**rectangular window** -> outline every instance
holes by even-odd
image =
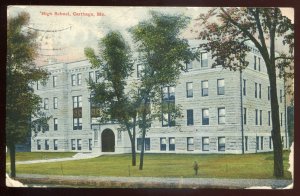
[[[164,101],[174,101],[175,99],[175,87],[173,86],[165,86],[167,87],[162,87],[162,97]]]
[[[82,83],[82,74],[80,73],[78,74],[77,75],[77,85],[81,85]]]
[[[208,96],[208,80],[203,81],[201,82],[202,92],[202,96]]]
[[[259,136],[256,136],[256,150],[259,150]]]
[[[73,118],[73,130],[82,130],[82,118]]]
[[[37,140],[37,150],[41,150],[41,140]]]
[[[243,122],[246,126],[247,122],[247,108],[244,108],[243,115]]]
[[[82,96],[73,96],[73,130],[82,130]]]
[[[150,138],[145,138],[145,151],[150,151]],[[137,151],[141,151],[142,145],[142,138],[137,138]]]
[[[268,111],[268,126],[271,126],[271,111]]]
[[[283,124],[283,113],[280,113],[280,126],[284,125]]]
[[[262,125],[262,110],[260,110],[260,125]]]
[[[89,81],[92,82],[94,81],[94,72],[92,71],[90,72],[89,73]]]
[[[81,150],[82,148],[82,140],[81,139],[77,139],[77,150]]]
[[[71,139],[71,150],[76,150],[76,148],[75,139]]]
[[[143,76],[144,74],[144,66],[140,64],[138,64],[137,67],[137,78],[139,78]]]
[[[201,62],[201,67],[208,67],[208,59],[207,52],[202,52],[201,54],[200,52]]]
[[[193,151],[194,149],[194,138],[192,137],[188,137],[187,140],[187,150],[189,151]]]
[[[53,108],[56,109],[58,108],[58,99],[59,98],[55,97],[53,99]]]
[[[218,108],[218,124],[225,124],[225,121],[226,111],[224,107],[222,108]]]
[[[47,110],[49,109],[49,102],[48,98],[44,98],[44,109]]]
[[[150,138],[145,138],[145,151],[150,151]]]
[[[175,105],[175,88],[173,87],[163,87],[162,90],[162,125],[163,127],[168,126],[175,126],[175,118],[173,117]]]
[[[175,87],[174,86],[170,86],[169,89],[169,100],[175,100]]]
[[[256,59],[257,61],[257,58],[254,54],[254,70],[256,70],[257,64]]]
[[[193,83],[191,82],[187,82],[186,85],[186,89],[187,97],[190,98],[188,97],[193,97]]]
[[[246,96],[246,81],[247,80],[243,79],[243,95]]]
[[[89,139],[89,150],[92,150],[92,139]]]
[[[248,136],[245,136],[245,151],[248,151]]]
[[[209,151],[209,137],[203,137],[202,140],[202,151]]]
[[[189,125],[193,125],[194,124],[193,117],[193,111],[194,110],[191,109],[187,110],[187,123],[188,127]]]
[[[225,83],[224,79],[218,79],[217,81],[218,95],[224,95],[225,93]]]
[[[137,138],[137,151],[141,151],[142,145],[142,138]]]
[[[58,119],[56,118],[54,118],[54,130],[57,131],[58,129]]]
[[[257,89],[258,91],[257,87],[257,83],[255,81],[255,98],[257,98]]]
[[[225,151],[225,137],[218,137],[218,151]]]
[[[260,143],[261,141],[261,150],[263,150],[264,140],[263,136],[262,135],[260,139],[261,139]]]
[[[259,97],[261,100],[261,84],[259,84]]]
[[[270,86],[268,86],[268,100],[270,100]]]
[[[269,149],[272,149],[272,138],[273,137],[269,136]]]
[[[258,59],[258,70],[261,71],[261,60],[259,56]]]
[[[209,125],[209,109],[202,109],[202,125]]]
[[[53,76],[53,87],[56,87],[57,85],[57,76]]]
[[[168,87],[162,87],[162,96],[163,100],[168,100],[169,98]]]
[[[45,140],[45,150],[49,150],[49,140],[47,140],[49,139]]]
[[[77,108],[78,106],[78,96],[74,96],[73,99],[73,108]]]
[[[280,89],[280,103],[282,103],[282,98],[283,96],[282,89]]]
[[[167,113],[163,113],[162,116],[162,126],[165,127],[169,126],[169,114]]]
[[[58,141],[59,140],[55,139],[54,138],[53,143],[54,150],[58,150]]]
[[[169,140],[169,151],[175,151],[175,138],[174,137],[170,137]]]
[[[96,83],[99,82],[100,78],[100,71],[98,70],[96,71],[95,72],[95,81]]]
[[[255,125],[258,125],[258,109],[255,109]]]
[[[193,68],[193,62],[192,61],[186,64],[186,69],[189,70]]]
[[[77,75],[73,74],[71,75],[72,85],[73,86],[77,85],[76,84],[76,76]]]
[[[160,138],[160,150],[162,151],[166,151],[166,138]]]

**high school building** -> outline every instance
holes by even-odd
[[[271,124],[272,126],[270,99],[270,87],[264,62],[257,49],[250,47],[251,51],[248,55],[249,66],[243,72],[224,70],[221,65],[213,69],[211,55],[203,50],[200,61],[195,61],[187,65],[188,71],[182,73],[176,87],[163,87],[163,101],[170,103],[181,104],[183,117],[175,120],[179,126],[174,126],[169,114],[162,114],[164,117],[162,121],[154,121],[146,135],[145,148],[145,153],[244,153],[251,153],[273,151],[271,136]],[[99,124],[97,120],[97,114],[94,110],[89,100],[91,93],[86,82],[90,79],[99,80],[99,70],[92,69],[88,60],[74,62],[49,64],[45,67],[51,74],[45,87],[39,82],[35,84],[35,92],[43,99],[42,107],[51,118],[49,122],[49,130],[31,139],[31,151],[62,151],[91,152],[98,153],[103,152],[130,153],[130,143],[127,131],[122,131],[118,124],[111,123],[105,124]],[[288,135],[286,121],[286,114],[284,84],[283,79],[278,79],[277,86],[279,105],[279,110],[282,140],[284,148],[288,148]],[[128,82],[138,80],[142,66],[137,64],[134,73]],[[137,151],[141,151],[141,136],[137,134]]]

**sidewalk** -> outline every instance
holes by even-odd
[[[98,157],[102,155],[103,155],[103,153],[101,154],[84,153],[78,153],[73,156],[74,157],[61,158],[47,159],[37,160],[21,161],[17,161],[16,164],[26,164],[43,163],[53,162],[68,161],[79,160],[84,159],[88,159]]]
[[[293,183],[292,180],[261,179],[227,179],[205,178],[167,178],[145,177],[106,177],[98,176],[100,177],[90,176],[60,176],[56,175],[54,176],[27,174],[18,174],[17,179],[26,184],[45,184],[49,187],[54,186],[66,186],[83,187],[106,188],[110,187],[115,188],[218,188],[241,189],[253,187],[256,189],[271,188],[284,188]]]

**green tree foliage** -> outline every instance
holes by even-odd
[[[189,47],[188,41],[180,37],[181,31],[186,27],[190,20],[188,17],[181,15],[171,15],[152,11],[150,12],[151,18],[148,20],[143,21],[129,30],[132,34],[135,45],[136,43],[137,53],[139,54],[137,63],[142,65],[144,67],[140,78],[138,100],[138,110],[139,124],[141,129],[142,143],[139,169],[142,170],[143,166],[145,139],[146,133],[150,126],[151,122],[158,112],[161,117],[161,110],[165,108],[162,104],[162,87],[167,86],[175,86],[181,72],[185,70],[186,64],[195,59],[199,55],[198,52],[193,52]],[[172,107],[171,108],[175,114],[180,114],[179,110]]]
[[[11,160],[11,176],[15,178],[15,144],[22,142],[30,135],[31,127],[30,128],[31,117],[37,118],[39,109],[40,97],[34,94],[32,86],[32,82],[48,78],[47,77],[47,72],[39,68],[34,64],[34,60],[37,56],[37,49],[38,45],[35,40],[37,36],[36,32],[29,31],[26,27],[30,19],[29,13],[21,12],[17,17],[8,18],[7,29],[7,44],[6,81],[6,143],[10,152]]]
[[[117,121],[122,126],[123,130],[127,130],[131,142],[132,158],[132,165],[136,166],[135,137],[135,128],[137,111],[135,105],[134,93],[125,92],[125,87],[128,86],[127,82],[128,78],[133,72],[133,63],[131,55],[131,49],[125,41],[120,33],[116,31],[112,31],[99,41],[99,57],[97,57],[93,49],[89,48],[85,48],[85,54],[91,63],[93,68],[96,68],[100,70],[98,77],[99,77],[99,81],[95,82],[91,80],[89,83],[92,93],[91,102],[99,108],[100,123],[106,123],[109,121]]]
[[[293,53],[294,45],[294,27],[289,18],[282,15],[279,8],[213,8],[206,14],[201,14],[197,20],[197,24],[201,29],[199,32],[199,39],[208,41],[202,46],[213,54],[212,56],[217,62],[213,65],[222,64],[222,66],[231,70],[242,70],[249,64],[245,60],[245,56],[249,50],[247,46],[247,42],[252,42],[264,59],[266,66],[270,84],[272,120],[272,138],[274,146],[274,175],[279,178],[283,176],[282,144],[281,140],[279,118],[279,110],[277,94],[277,77],[292,78],[294,74],[292,63],[294,59]],[[287,53],[276,53],[280,46],[277,46],[275,40],[282,38],[282,43],[288,47]],[[279,74],[275,75],[277,70],[279,70]]]

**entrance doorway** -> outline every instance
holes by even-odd
[[[101,135],[102,147],[102,152],[115,152],[115,137],[113,131],[109,129],[105,129],[102,133]]]

